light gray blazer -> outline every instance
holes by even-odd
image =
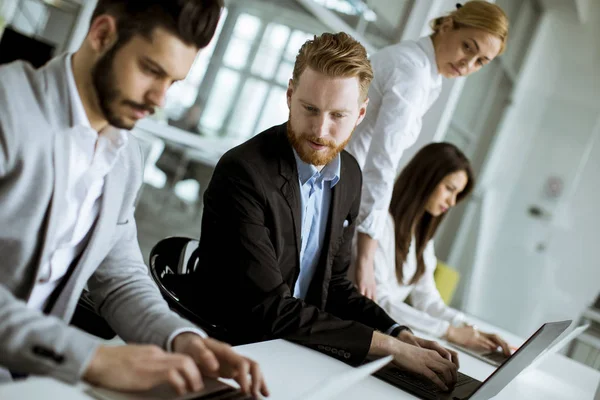
[[[57,300],[49,317],[26,307],[38,269],[51,255],[51,244],[55,239],[60,209],[65,206],[55,194],[65,191],[68,164],[67,139],[72,127],[72,114],[65,71],[67,59],[66,55],[54,59],[40,70],[34,70],[28,64],[16,62],[0,68],[0,366],[14,372],[48,375],[72,383],[80,378],[100,342],[95,338],[68,325],[80,295],[86,283],[99,312],[124,341],[156,344],[164,348],[169,335],[177,329],[195,327],[170,311],[150,277],[139,248],[134,217],[134,203],[142,182],[142,155],[138,144],[132,136],[105,181],[99,216],[94,226],[92,235],[73,273]]]

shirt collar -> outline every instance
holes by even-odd
[[[418,45],[425,53],[430,63],[431,69],[431,76],[434,81],[441,81],[441,75],[438,70],[435,53],[435,50],[433,44],[433,38],[430,36],[425,36],[417,40]]]
[[[293,151],[297,166],[299,178],[301,185],[305,184],[313,177],[317,179],[321,178],[322,180],[331,182],[330,187],[332,188],[336,185],[340,178],[341,166],[341,158],[339,154],[320,171],[316,167],[301,160],[294,148]]]
[[[75,80],[74,78],[72,62],[73,54],[69,54],[67,57],[66,70],[68,89],[71,107],[71,116],[72,126],[83,126],[91,128],[91,125],[88,118],[76,86]]]

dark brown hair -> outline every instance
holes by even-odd
[[[357,77],[359,81],[362,102],[367,98],[368,89],[373,77],[373,72],[366,50],[363,45],[345,32],[335,33],[324,33],[309,40],[303,44],[297,55],[293,71],[292,84],[296,87],[303,72],[308,67],[315,71],[330,77],[341,78]]]
[[[117,19],[118,46],[121,46],[126,43],[134,36],[138,34],[149,38],[155,28],[160,27],[165,29],[179,38],[186,44],[193,45],[200,49],[208,45],[215,33],[223,6],[223,0],[145,0],[141,1],[123,0],[99,0],[92,17],[92,21],[99,16],[105,14],[111,15]]]
[[[434,235],[445,214],[435,217],[425,211],[426,204],[438,185],[447,175],[460,171],[465,171],[468,178],[467,184],[464,189],[457,197],[457,203],[464,199],[473,189],[475,183],[472,169],[469,160],[457,147],[449,143],[433,143],[424,147],[416,154],[402,171],[396,182],[394,187],[389,211],[393,218],[395,226],[396,258],[396,273],[398,282],[403,283],[403,266],[407,257],[414,230],[416,249],[417,268],[410,284],[416,283],[423,275],[425,268],[423,257],[423,253],[427,244]]]

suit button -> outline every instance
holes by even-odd
[[[324,346],[323,345],[319,345],[317,346],[319,350],[324,350]]]
[[[332,350],[331,350],[333,354],[338,354],[338,349],[333,348]]]
[[[325,351],[331,351],[331,347],[330,346],[326,346],[324,347]]]
[[[347,352],[344,354],[344,358],[349,359],[351,356],[351,354]]]

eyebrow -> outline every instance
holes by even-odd
[[[298,100],[302,103],[304,104],[302,105],[307,105],[317,109],[318,110],[320,110],[320,108],[309,102],[301,99]],[[331,112],[340,113],[350,113],[350,110],[344,109],[340,109],[338,110],[331,110]]]
[[[170,75],[165,71],[163,67],[153,60],[145,56],[146,57],[142,57],[142,60],[146,63],[151,65],[152,67],[157,69],[160,75],[164,77],[169,77]],[[171,77],[171,83],[175,83],[180,81],[184,79],[173,79],[173,77]]]
[[[168,75],[164,69],[157,63],[151,59],[147,57],[142,57],[142,60],[153,67],[157,69],[163,75]]]
[[[477,52],[480,52],[480,47],[478,43],[474,38],[470,38],[470,40],[472,40],[475,45],[475,46],[477,50]],[[483,57],[484,57],[488,62],[492,60],[488,57],[484,55]]]

